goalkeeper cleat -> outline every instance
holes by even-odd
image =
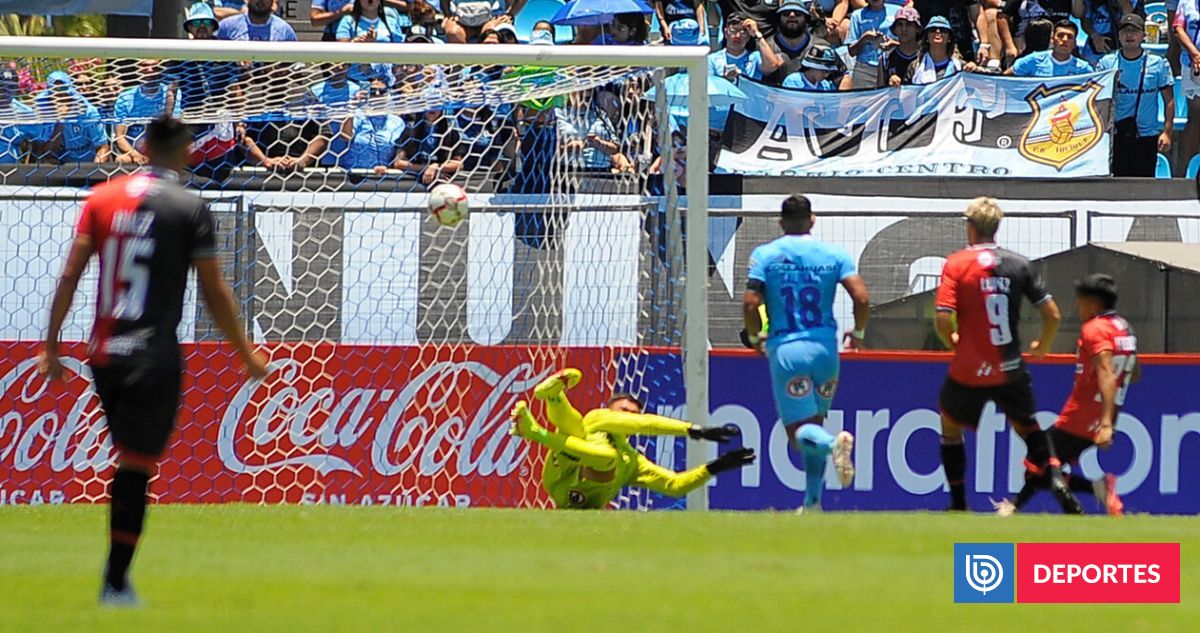
[[[563,391],[571,389],[579,383],[582,377],[581,370],[574,368],[567,368],[554,373],[545,379],[534,388],[534,396],[540,400],[547,400],[561,395]]]
[[[137,608],[142,606],[141,602],[132,586],[127,583],[124,589],[118,590],[106,581],[103,585],[99,598],[99,603],[101,607],[114,608]]]
[[[853,435],[845,430],[837,435],[832,455],[834,464],[841,484],[843,488],[849,487],[854,479],[855,471],[852,455],[854,440]]]
[[[518,401],[512,410],[510,416],[513,421],[509,431],[511,435],[528,438],[535,434],[539,426],[531,414],[525,401]]]
[[[1016,513],[1018,510],[1014,503],[1007,499],[1003,499],[997,502],[997,501],[989,499],[998,517],[1009,517]]]
[[[1103,477],[1093,481],[1093,492],[1100,504],[1110,516],[1122,516],[1124,508],[1123,504],[1116,491],[1116,476],[1107,472]]]

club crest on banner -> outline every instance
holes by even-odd
[[[1096,100],[1102,89],[1101,85],[1092,79],[1082,84],[1068,84],[1049,89],[1043,84],[1024,98],[1032,108],[1031,119],[1022,133],[1018,147],[1020,154],[1027,159],[1053,167],[1060,171],[1067,165],[1080,157],[1100,142],[1103,132],[1099,114],[1096,108]]]

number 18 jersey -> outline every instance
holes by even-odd
[[[766,302],[769,324],[768,347],[774,347],[793,340],[813,340],[838,345],[838,326],[832,312],[838,283],[856,273],[856,266],[846,251],[839,247],[823,243],[806,235],[785,235],[755,249],[750,256],[748,288],[761,294]]]
[[[96,315],[88,352],[94,365],[103,366],[112,360],[127,359],[179,362],[179,354],[176,330],[181,319],[187,275],[193,259],[214,256],[214,240],[211,216],[202,199],[186,190],[168,172],[146,171],[112,180],[93,189],[79,217],[77,233],[91,237],[100,262]]]
[[[996,386],[1009,382],[1008,373],[1022,368],[1021,347],[1018,332],[1021,298],[1025,297],[1036,306],[1052,299],[1042,280],[1026,258],[993,244],[978,244],[952,254],[944,266],[935,301],[936,310],[955,312],[960,339],[949,369],[949,377],[960,384],[968,386]]]

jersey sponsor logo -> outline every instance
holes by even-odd
[[[571,489],[568,493],[568,504],[572,507],[582,507],[586,501],[586,495],[581,491],[577,489]]]
[[[834,397],[838,384],[838,380],[835,378],[823,383],[818,389],[818,394],[821,398],[830,399]]]
[[[1093,79],[1081,84],[1064,84],[1051,89],[1042,84],[1024,98],[1033,111],[1028,123],[1022,134],[1018,147],[1020,154],[1029,160],[1053,167],[1059,171],[1099,143],[1103,134],[1095,101],[1103,87]]]
[[[786,388],[789,396],[796,398],[802,398],[806,397],[811,393],[813,385],[811,378],[804,376],[798,376],[789,381]]]

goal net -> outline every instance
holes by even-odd
[[[548,506],[540,481],[544,450],[508,435],[509,411],[520,398],[533,403],[534,385],[560,368],[579,367],[585,378],[569,395],[580,411],[602,406],[614,391],[634,394],[654,412],[703,420],[706,409],[703,287],[687,292],[687,258],[705,268],[702,204],[685,213],[678,198],[685,183],[704,201],[705,178],[685,179],[684,164],[707,165],[703,132],[687,126],[688,97],[661,90],[664,75],[703,61],[702,51],[578,47],[303,44],[3,38],[0,48],[8,72],[0,77],[0,132],[8,144],[0,162],[0,303],[0,364],[0,503],[103,501],[113,455],[83,358],[93,314],[96,265],[85,275],[63,333],[70,370],[66,385],[47,385],[36,375],[34,358],[45,329],[49,303],[87,187],[136,168],[143,159],[139,138],[147,120],[168,111],[184,118],[197,134],[187,184],[207,199],[217,225],[220,256],[252,339],[271,355],[271,373],[264,382],[247,381],[191,283],[179,332],[187,367],[178,430],[152,489],[160,501],[486,506]],[[444,181],[461,185],[469,194],[470,216],[455,227],[440,226],[426,210],[429,188]],[[637,446],[669,469],[704,460],[680,440],[639,437]],[[617,501],[623,507],[679,506],[683,502],[629,489]],[[699,243],[685,255],[684,224]]]

